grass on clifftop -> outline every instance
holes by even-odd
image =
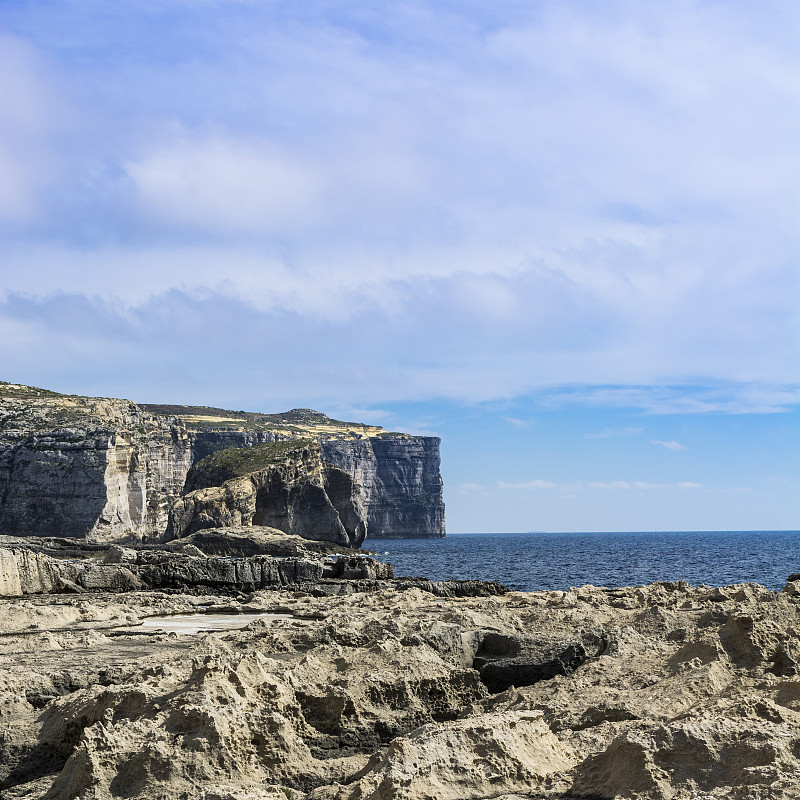
[[[5,381],[0,381],[0,399],[10,398],[19,399],[50,398],[54,398],[71,397],[53,391],[25,385],[15,384]]]
[[[63,394],[45,389],[0,381],[0,403],[26,414],[32,408],[42,418],[43,425],[64,425],[90,414],[99,401],[107,401],[113,404],[128,404],[134,413],[137,408],[155,417],[167,418],[176,417],[188,430],[220,432],[270,431],[280,435],[304,438],[316,437],[356,439],[398,435],[383,430],[380,426],[334,419],[321,412],[306,408],[297,408],[281,413],[266,413],[229,410],[217,407],[164,404],[134,404],[126,400]],[[154,421],[157,428],[160,422]]]
[[[293,454],[312,444],[312,439],[292,439],[254,445],[250,447],[225,449],[216,451],[194,465],[193,470],[207,474],[224,475],[226,480],[231,478],[249,474],[284,461]]]
[[[380,430],[380,427],[354,422],[346,422],[333,419],[322,413],[311,409],[293,409],[287,412],[270,414],[255,412],[237,411],[207,406],[194,406],[167,404],[147,404],[141,403],[140,408],[155,414],[167,416],[175,416],[183,418],[189,427],[199,428],[214,427],[222,427],[221,423],[227,423],[230,428],[245,429],[302,428],[312,426],[353,429]]]

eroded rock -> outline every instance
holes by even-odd
[[[300,439],[218,451],[192,467],[187,477],[187,493],[172,505],[166,533],[167,539],[185,537],[205,528],[264,526],[307,539],[326,541],[348,547],[358,547],[368,534],[363,490],[347,473],[322,461],[322,452],[318,441]]]
[[[420,798],[438,798],[442,800],[476,800],[516,792],[529,795],[553,775],[566,772],[572,765],[575,756],[551,733],[539,712],[490,712],[464,720],[422,726],[406,737],[400,737],[391,742],[386,752],[374,756],[351,786],[316,790],[309,795],[309,800],[364,800],[369,797],[384,800],[416,800]]]
[[[417,586],[356,580],[361,591],[316,597],[309,591],[254,590],[246,598],[165,594],[155,591],[5,599],[0,624],[0,780],[4,797],[58,800],[110,800],[117,797],[249,800],[278,797],[300,800],[426,800],[437,798],[548,800],[583,797],[652,800],[796,800],[800,777],[800,684],[794,675],[775,673],[776,651],[794,652],[800,620],[796,597],[747,586],[710,589],[668,584],[610,590],[584,586],[566,593],[507,593],[480,597],[442,596]],[[494,692],[474,666],[567,653],[579,643],[586,651],[580,666],[541,676],[534,682]],[[268,614],[240,628],[193,636],[137,626],[153,614],[208,611]]]

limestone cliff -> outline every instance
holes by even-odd
[[[190,491],[173,504],[166,534],[167,539],[185,536],[206,528],[259,525],[266,526],[308,539],[332,542],[350,547],[358,547],[366,537],[367,529],[363,493],[360,486],[346,472],[323,462],[319,442],[308,439],[295,439],[250,447],[220,450],[200,461],[188,473],[186,486]]]
[[[99,398],[70,397],[28,387],[0,384],[0,530],[9,534],[80,536],[90,535],[101,538],[127,532],[142,535],[155,532],[164,525],[170,500],[179,493],[192,460],[192,443],[188,430],[171,420],[146,413],[130,401]]]
[[[383,432],[379,427],[339,422],[305,408],[279,414],[260,414],[203,407],[138,405],[126,400],[69,396],[36,388],[0,382],[0,532],[18,535],[71,536],[107,539],[128,535],[151,540],[161,538],[167,526],[169,509],[182,492],[191,465],[223,448],[245,447],[295,438],[314,438],[322,442],[323,459],[344,471],[362,486],[368,524],[372,536],[444,536],[438,439]]]
[[[442,497],[442,481],[439,469],[439,439],[435,437],[412,436],[403,434],[380,434],[357,440],[332,437],[322,437],[322,452],[325,459],[354,477],[363,488],[368,501],[368,524],[370,537],[403,538],[441,537],[445,535],[444,508]]]

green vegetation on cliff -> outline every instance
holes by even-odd
[[[248,474],[282,462],[312,444],[312,439],[294,439],[277,441],[241,448],[229,448],[216,451],[195,464],[193,470],[197,473],[225,476],[224,480]]]
[[[11,383],[6,381],[0,381],[0,399],[23,399],[28,400],[38,398],[58,398],[75,397],[70,395],[66,395],[46,389]]]
[[[120,415],[141,415],[135,426],[139,434],[175,423],[175,419],[188,430],[200,432],[273,432],[278,435],[306,438],[322,436],[362,439],[384,434],[382,427],[333,419],[323,413],[307,408],[298,408],[280,413],[266,413],[230,410],[217,407],[170,404],[135,404],[128,400],[63,394],[45,389],[0,381],[0,414],[6,422],[17,419],[29,427],[39,430],[48,427],[66,427],[89,419],[99,426],[119,421]]]

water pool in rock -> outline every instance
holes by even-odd
[[[163,631],[167,633],[195,634],[206,632],[240,629],[257,620],[268,620],[291,619],[293,615],[265,612],[236,613],[226,613],[179,614],[150,617],[145,619],[137,629],[142,630]]]

